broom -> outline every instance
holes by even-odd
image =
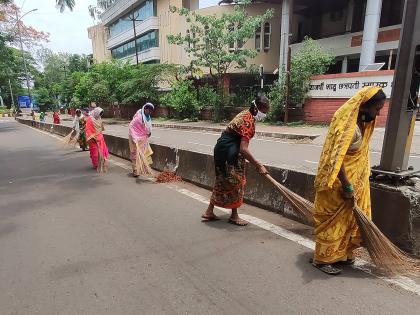
[[[107,170],[106,159],[104,157],[98,144],[97,143],[98,153],[98,164],[97,171],[98,173],[102,173],[107,172]]]
[[[72,135],[74,131],[73,129],[71,132],[62,139],[64,145],[69,145],[71,140]]]
[[[77,131],[75,136],[69,140],[68,144],[71,146],[75,146],[79,139],[80,134],[81,133]]]
[[[353,209],[353,213],[358,224],[364,243],[374,264],[385,273],[390,275],[415,274],[420,272],[420,261],[411,257],[392,243],[366,215],[355,203]],[[295,193],[279,183],[268,174],[264,175],[275,186],[297,211],[313,222],[314,204]]]
[[[137,142],[136,145],[136,154],[137,152],[136,159],[136,168],[138,173],[136,174],[140,175],[151,176],[152,174],[152,170],[150,166],[146,157],[145,157],[140,149],[140,146]],[[145,143],[143,142],[140,144],[142,145]]]

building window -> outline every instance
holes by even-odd
[[[271,46],[271,24],[267,22],[267,23],[264,24],[264,50],[269,50]]]
[[[261,49],[261,26],[259,26],[256,28],[255,35],[255,49],[258,51],[262,50]]]
[[[145,20],[150,17],[156,16],[156,5],[155,0],[146,0],[139,6],[132,11],[120,18],[115,22],[109,26],[110,37],[114,37],[132,28],[132,21],[129,20],[133,17],[137,20]]]
[[[158,32],[159,31],[155,30],[142,35],[136,39],[137,43],[137,48],[139,53],[146,50],[154,47],[158,47]],[[116,59],[120,59],[125,58],[132,55],[135,55],[136,51],[135,50],[135,41],[131,41],[126,43],[111,50],[112,57]]]

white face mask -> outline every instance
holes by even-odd
[[[257,105],[256,104],[255,100],[254,99],[253,103],[257,109],[258,111],[256,115],[254,115],[255,120],[260,121],[264,120],[267,116],[268,115],[264,113],[259,110]]]

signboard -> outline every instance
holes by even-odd
[[[25,95],[20,95],[19,94],[18,99],[19,108],[31,108],[31,102],[29,96]]]
[[[393,77],[392,73],[387,75],[358,76],[329,78],[327,75],[325,79],[321,78],[311,81],[309,88],[309,98],[342,98],[347,99],[351,97],[359,90],[367,86],[377,86],[382,88],[389,99],[391,95]]]

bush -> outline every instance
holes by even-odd
[[[200,111],[200,105],[197,100],[196,93],[193,89],[192,82],[188,80],[181,80],[176,82],[172,86],[172,90],[165,95],[161,97],[161,103],[167,106],[176,110],[180,118],[184,119],[186,118],[193,119],[197,119],[199,115]]]
[[[197,93],[197,98],[199,105],[200,109],[201,109],[205,107],[210,107],[214,108],[221,102],[220,97],[216,90],[208,85],[204,85],[206,86],[200,87],[198,88]]]
[[[315,75],[324,74],[328,68],[334,61],[333,55],[328,52],[325,52],[319,44],[310,38],[306,37],[297,53],[291,56],[290,84],[289,87],[289,107],[300,106],[303,104],[309,90],[310,78]],[[285,76],[281,75],[278,81],[276,81],[269,93],[269,97],[272,104],[270,114],[271,120],[279,120],[284,106],[284,92]]]

